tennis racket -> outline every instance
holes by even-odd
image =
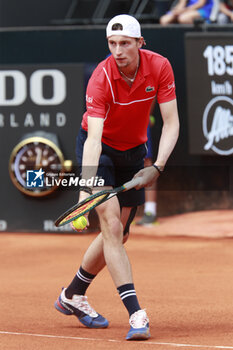
[[[119,187],[109,190],[104,190],[92,195],[88,197],[84,200],[70,208],[59,217],[55,222],[55,226],[59,227],[69,223],[74,220],[84,215],[99,205],[121,192],[127,191],[135,187],[141,183],[141,177],[137,177]]]

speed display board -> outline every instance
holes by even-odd
[[[233,33],[187,33],[185,41],[186,59],[186,76],[188,105],[189,150],[191,154],[201,154],[229,156],[233,154]]]

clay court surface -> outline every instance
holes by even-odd
[[[1,233],[0,274],[1,285],[0,292],[0,350],[30,350],[127,349],[147,350],[191,349],[233,349],[233,237],[233,210],[185,214],[159,220],[159,224],[151,228],[144,229],[133,226],[130,239],[126,245],[132,264],[136,289],[142,307],[147,309],[151,327],[151,339],[145,342],[128,342],[124,340],[129,327],[127,313],[123,307],[112,281],[106,269],[99,275],[88,290],[89,300],[96,310],[109,319],[110,324],[109,328],[101,330],[88,329],[81,325],[74,316],[65,316],[56,311],[53,306],[62,286],[66,286],[76,272],[85,249],[96,234],[39,234]]]

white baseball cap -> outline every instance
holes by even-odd
[[[118,15],[112,18],[109,22],[106,29],[106,34],[107,38],[113,35],[121,35],[136,38],[140,38],[141,36],[141,30],[140,25],[136,18],[132,16],[125,14],[121,14],[123,15]],[[113,28],[114,24],[120,24],[122,27],[122,29],[118,29],[114,30]]]

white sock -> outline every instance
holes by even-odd
[[[144,208],[144,213],[151,213],[151,214],[156,216],[157,210],[157,203],[155,202],[146,202]]]

